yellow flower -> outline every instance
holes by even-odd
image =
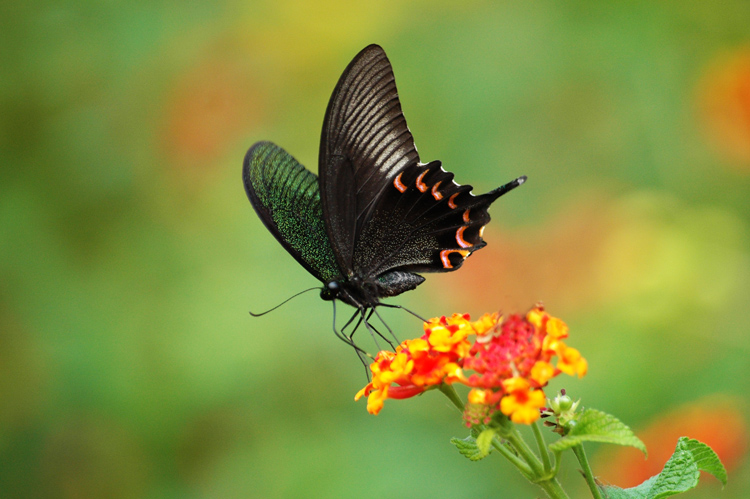
[[[502,321],[502,317],[498,312],[490,314],[491,313],[486,313],[478,320],[472,323],[471,325],[476,335],[481,336],[486,334],[494,329],[496,325]]]
[[[429,343],[425,339],[421,338],[417,338],[415,339],[407,340],[403,342],[403,346],[399,347],[404,350],[408,350],[413,357],[418,356],[419,353],[428,352],[430,347]]]
[[[544,322],[549,316],[540,305],[537,305],[529,311],[526,316],[526,320],[530,323],[534,325],[538,329],[542,329],[544,325]]]
[[[425,331],[427,336],[427,340],[434,351],[443,353],[460,350],[459,355],[465,354],[471,346],[466,339],[468,335],[474,332],[468,319],[468,315],[453,314],[448,320],[444,316],[437,322],[433,319],[425,324]]]
[[[587,372],[588,365],[586,360],[583,358],[578,350],[574,348],[565,346],[559,354],[560,359],[559,360],[557,366],[560,371],[572,376],[576,375],[580,378],[584,376]]]
[[[530,424],[537,420],[540,416],[540,409],[544,407],[546,399],[542,390],[533,390],[529,382],[523,378],[517,377],[506,380],[503,384],[508,394],[501,399],[500,407],[501,412],[510,418],[513,423]]]
[[[532,380],[536,382],[540,386],[544,386],[549,380],[555,376],[555,370],[553,366],[548,362],[539,360],[535,363],[531,370],[530,375]]]
[[[379,413],[383,406],[388,394],[388,386],[386,386],[381,389],[374,391],[368,398],[367,405],[367,409],[368,413],[375,415]]]
[[[569,329],[565,322],[557,318],[550,316],[546,324],[546,331],[548,335],[556,339],[564,339],[568,337],[568,333]]]
[[[468,402],[471,404],[487,404],[489,400],[489,396],[492,392],[491,390],[487,390],[474,388],[469,391],[468,397]]]

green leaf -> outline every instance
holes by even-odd
[[[725,485],[728,479],[726,470],[720,460],[717,454],[707,445],[697,440],[682,437],[678,443],[683,441],[695,460],[699,470],[704,471],[712,475]]]
[[[487,456],[489,452],[483,453],[477,444],[477,440],[473,436],[469,436],[464,439],[453,438],[450,440],[453,445],[455,445],[460,453],[467,458],[473,461],[477,461],[482,459]]]
[[[725,485],[727,479],[726,470],[713,450],[706,445],[698,441],[683,437],[679,440],[675,451],[659,474],[632,488],[624,489],[612,486],[604,486],[600,488],[608,499],[659,499],[685,492],[697,486],[701,470],[711,473]]]
[[[549,445],[550,450],[557,452],[576,446],[586,441],[601,442],[635,447],[647,454],[646,448],[643,442],[635,436],[630,428],[613,416],[594,409],[587,409],[581,413],[569,433],[557,441]]]

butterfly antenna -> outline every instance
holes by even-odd
[[[254,317],[259,317],[264,315],[278,308],[300,295],[307,292],[320,289],[317,287],[313,287],[299,292],[288,298],[279,304],[270,309],[260,313],[254,313],[251,311],[249,311],[250,315]]]

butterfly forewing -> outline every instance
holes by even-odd
[[[376,45],[369,45],[357,55],[342,74],[330,100],[324,122],[321,140],[319,171],[324,220],[340,267],[345,273],[354,273],[354,255],[358,248],[358,236],[371,221],[376,204],[383,191],[403,168],[418,163],[419,157],[401,109],[392,69],[383,49]]]
[[[259,142],[249,149],[244,161],[243,178],[246,191],[253,206],[266,226],[293,257],[299,261],[307,270],[324,283],[342,278],[334,254],[325,229],[317,177],[283,149],[270,142]]]

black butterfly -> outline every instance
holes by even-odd
[[[248,197],[264,224],[294,258],[324,284],[320,297],[326,300],[338,299],[359,309],[347,325],[357,316],[370,328],[367,321],[383,297],[394,296],[415,288],[425,280],[418,272],[446,272],[458,269],[470,254],[486,245],[482,238],[483,227],[491,220],[487,208],[499,197],[525,182],[525,175],[479,197],[470,193],[472,186],[453,183],[453,174],[442,169],[440,160],[422,164],[401,109],[391,65],[382,47],[371,45],[361,51],[346,68],[333,91],[324,119],[319,158],[319,177],[307,170],[283,149],[269,142],[255,143],[244,158],[243,179]],[[352,345],[351,334],[345,340]]]

